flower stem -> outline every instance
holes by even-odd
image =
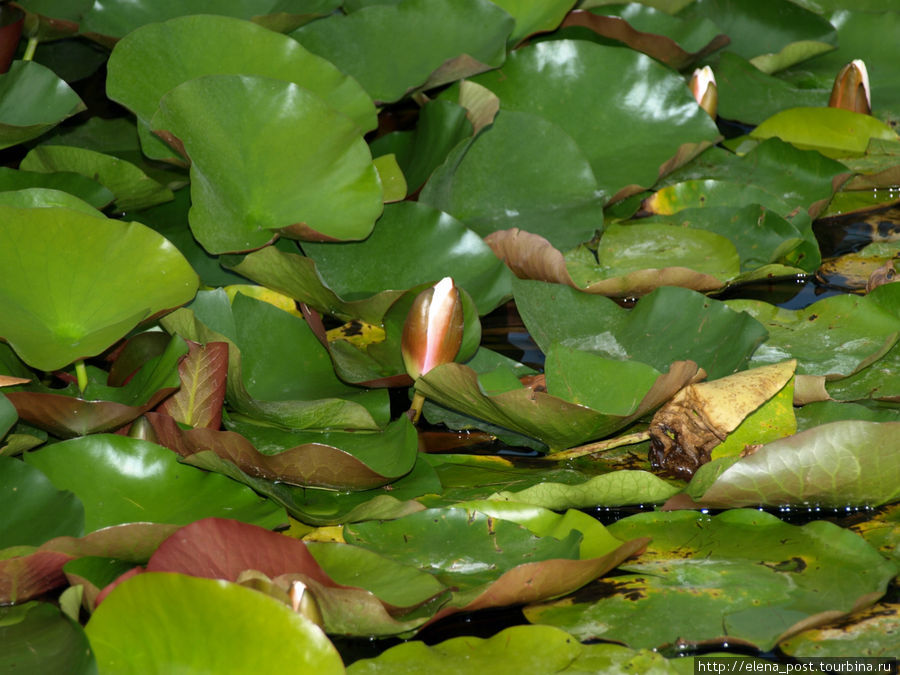
[[[413,398],[411,407],[407,414],[409,415],[414,425],[417,424],[421,416],[422,410],[425,400],[425,396],[416,390]]]
[[[75,364],[75,370],[80,394],[83,394],[88,383],[88,377],[85,365],[83,360],[78,360]]]
[[[643,431],[580,446],[563,451],[546,455],[540,458],[544,460],[559,461],[573,459],[587,455],[603,452],[626,445],[639,443],[649,439],[650,435],[649,431]]]
[[[28,40],[25,51],[23,55],[22,60],[27,61],[33,60],[34,54],[39,41],[37,37],[30,37]]]

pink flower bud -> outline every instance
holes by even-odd
[[[871,114],[871,97],[868,74],[865,64],[862,60],[856,59],[842,68],[835,80],[829,102],[829,107],[840,108],[863,114]]]
[[[421,292],[414,300],[404,324],[401,343],[402,355],[407,372],[414,380],[437,366],[451,361],[456,357],[462,342],[464,323],[462,305],[458,290],[450,277],[446,277],[434,286]]]
[[[694,97],[698,104],[714,119],[716,119],[718,98],[717,89],[717,84],[712,69],[708,66],[704,66],[703,68],[695,69],[689,81],[689,86]]]

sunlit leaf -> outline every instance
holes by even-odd
[[[274,527],[284,520],[283,511],[243,486],[236,485],[224,477],[207,473],[179,463],[174,452],[154,444],[121,436],[98,434],[56,444],[25,456],[26,462],[41,470],[58,489],[70,490],[83,502],[85,509],[85,532],[91,532],[107,526],[140,521],[182,524],[210,516],[225,516]]]
[[[724,470],[711,485],[700,491],[692,492],[692,496],[705,504],[728,508],[760,504],[767,505],[800,505],[813,504],[821,506],[878,505],[900,499],[900,463],[897,459],[900,442],[900,422],[839,421],[811,428],[795,435],[768,443],[749,456],[741,459]]]
[[[98,354],[124,335],[143,319],[189,301],[197,288],[196,275],[178,251],[159,235],[138,223],[126,223],[98,218],[66,209],[20,209],[0,207],[4,224],[0,246],[0,268],[4,269],[0,290],[4,310],[0,315],[0,333],[28,364],[44,370],[62,368],[77,359]],[[97,287],[96,269],[102,269],[105,283]]]
[[[324,674],[344,672],[340,656],[318,627],[283,604],[258,592],[228,582],[164,573],[139,574],[117,587],[100,605],[88,623],[86,631],[100,667],[105,672],[139,673],[207,669],[223,672],[250,672],[262,668],[272,673],[300,669]],[[218,639],[208,640],[210,631],[214,631]],[[252,645],[247,642],[247,635],[255,635]]]
[[[260,248],[281,233],[293,238],[336,240],[363,238],[370,232],[383,207],[383,191],[368,148],[356,124],[313,93],[293,83],[268,78],[239,75],[209,75],[184,82],[164,95],[150,125],[155,129],[169,132],[179,139],[191,161],[191,227],[195,236],[211,254]]]

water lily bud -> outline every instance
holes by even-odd
[[[689,86],[698,104],[714,119],[716,118],[718,101],[717,86],[715,78],[712,69],[708,66],[704,66],[703,68],[695,69],[689,81]]]
[[[871,97],[869,80],[865,63],[859,59],[855,59],[841,69],[835,80],[829,101],[829,107],[840,108],[863,114],[871,114]]]
[[[462,342],[464,323],[462,306],[458,290],[450,277],[446,277],[434,286],[421,292],[415,299],[408,313],[403,330],[401,344],[402,355],[407,372],[414,380],[439,365],[452,361],[458,353]]]
[[[323,627],[324,623],[320,608],[318,603],[307,587],[302,581],[296,580],[291,585],[289,593],[292,609],[297,613],[301,614],[318,626]]]

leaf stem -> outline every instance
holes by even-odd
[[[417,424],[421,416],[422,410],[425,400],[425,396],[419,392],[417,390],[414,395],[410,409],[407,413],[414,424]]]
[[[33,60],[34,54],[39,41],[38,37],[30,37],[28,40],[25,51],[23,55],[22,60],[27,61]]]
[[[563,451],[542,456],[541,460],[560,461],[572,459],[588,455],[607,451],[621,446],[639,443],[649,439],[650,435],[649,431],[642,431],[614,438],[596,442],[568,449]]]
[[[80,394],[83,394],[88,384],[88,377],[85,365],[83,359],[77,361],[75,364],[75,371]]]

